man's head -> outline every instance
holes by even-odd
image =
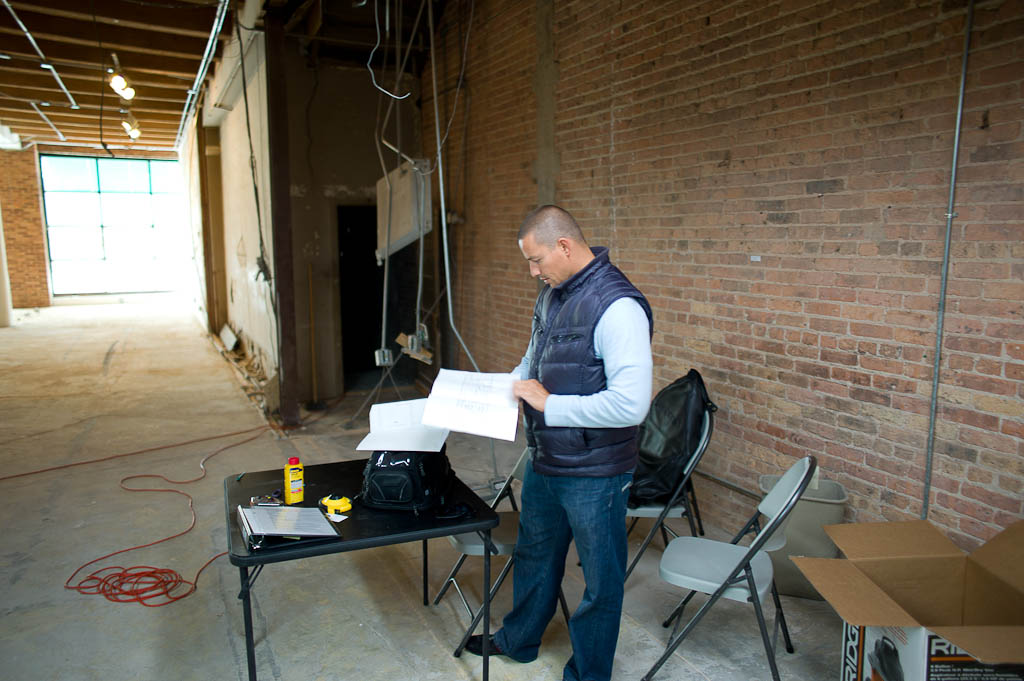
[[[582,269],[594,258],[578,225],[568,212],[555,205],[545,205],[531,211],[524,219],[519,230],[518,241],[521,251],[529,263],[530,275],[553,287],[560,285]]]

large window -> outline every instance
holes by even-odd
[[[52,285],[54,295],[72,294],[163,291],[183,287],[183,266],[191,256],[187,241],[188,232],[180,169],[177,161],[44,156],[40,159]]]

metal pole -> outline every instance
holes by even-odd
[[[925,471],[921,519],[927,519],[933,466],[935,425],[936,425],[938,391],[940,382],[941,355],[948,276],[952,221],[957,215],[954,211],[960,133],[962,124],[964,97],[971,32],[973,25],[974,0],[970,0],[968,10],[956,118],[948,202],[946,214],[946,225],[937,321],[933,367],[933,373],[926,452]]]
[[[450,274],[450,264],[447,230],[447,217],[444,184],[444,175],[442,155],[442,141],[439,123],[438,96],[435,51],[434,46],[434,26],[432,0],[428,0],[428,16],[430,40],[431,73],[432,79],[434,124],[437,143],[437,161],[440,204],[440,213],[442,232],[442,241],[449,322],[453,332],[477,373],[480,369],[460,334],[455,323],[452,300],[452,290]]]

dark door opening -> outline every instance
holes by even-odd
[[[384,267],[376,263],[376,206],[338,206],[339,275],[342,352],[345,390],[372,389],[382,377],[382,369],[375,364],[375,352],[381,345],[382,306],[384,291]],[[384,337],[397,363],[391,374],[397,384],[411,384],[415,378],[415,361],[401,355],[401,348],[394,340],[400,331],[411,332],[415,324],[417,252],[415,243],[390,257],[390,277],[388,311],[388,328]],[[393,401],[401,398],[393,394],[380,401]],[[388,380],[381,388],[386,390],[390,384]]]

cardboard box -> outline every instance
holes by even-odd
[[[796,557],[792,560],[845,621],[841,681],[1024,681],[1024,521],[1016,523],[970,554],[964,553],[927,521],[828,525],[825,530],[846,557],[838,559]]]

